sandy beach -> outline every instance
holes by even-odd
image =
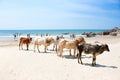
[[[77,58],[74,58],[74,56],[69,56],[68,51],[65,49],[63,54],[65,56],[62,58],[58,57],[55,51],[48,51],[48,53],[43,53],[45,47],[41,46],[40,49],[43,50],[41,53],[35,52],[37,53],[34,53],[33,48],[33,44],[30,45],[30,49],[29,51],[23,50],[19,50],[18,43],[18,41],[0,41],[0,80],[112,80],[120,80],[120,52],[120,35],[116,36],[100,36],[89,38],[85,38],[86,42],[90,43],[94,43],[96,41],[108,44],[110,49],[110,52],[105,52],[97,57],[97,65],[93,67],[92,65],[91,67],[92,59],[91,55],[83,55],[82,57],[83,65],[79,64],[78,65]],[[51,49],[51,46],[47,48]],[[25,45],[24,48],[26,48]]]

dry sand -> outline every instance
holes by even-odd
[[[96,41],[97,41],[109,44],[110,52],[105,52],[97,57],[97,65],[93,67],[91,64],[92,60],[91,55],[83,55],[82,58],[84,65],[78,64],[77,59],[72,56],[69,56],[68,51],[65,50],[63,54],[64,54],[64,58],[61,58],[57,56],[55,51],[48,51],[48,53],[43,53],[44,49],[44,47],[42,46],[40,47],[41,53],[36,52],[35,54],[33,51],[33,47],[32,43],[30,46],[30,50],[29,51],[23,50],[19,50],[17,41],[0,41],[0,80],[120,80],[120,36],[115,37],[111,36],[100,36],[96,37],[90,38],[85,38],[86,42],[92,43]],[[50,45],[49,49],[53,48]]]

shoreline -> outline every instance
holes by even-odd
[[[82,29],[68,30],[70,29],[61,30],[57,29],[57,30],[52,29],[54,30],[0,30],[0,40],[8,40],[6,39],[11,40],[15,39],[14,38],[14,35],[18,36],[16,37],[25,36],[26,38],[27,34],[30,34],[32,36],[30,37],[39,36],[43,35],[44,36],[48,34],[49,35],[59,35],[70,36],[70,34],[80,35],[84,32],[95,32],[96,33],[101,32],[107,30],[105,29]],[[64,35],[67,34],[69,35]]]
[[[26,37],[28,36],[34,38],[38,36],[62,36],[66,38],[70,38],[74,36],[74,37],[78,38],[77,37],[81,36],[86,37],[84,36],[91,37],[96,37],[101,35],[105,35],[103,36],[108,35],[115,36],[119,35],[120,37],[120,29],[117,27],[116,27],[112,29],[106,29],[108,30],[104,29],[76,29],[70,30],[72,29],[58,30],[60,29],[54,30],[55,29],[51,30],[0,30],[0,40],[16,40],[14,39],[19,40],[20,37]]]
[[[102,43],[106,43],[110,44],[119,43],[120,38],[120,34],[116,35],[118,36],[105,35],[101,36],[102,35],[98,35],[94,37],[87,37],[83,36],[85,39],[87,43],[93,43],[97,41]],[[10,40],[0,40],[0,47],[2,47],[5,46],[3,47],[8,46],[18,46],[19,42],[19,38],[15,40],[14,39]],[[82,35],[77,35],[76,39],[77,38],[81,36]],[[68,36],[65,36],[65,38],[70,39]],[[35,36],[33,37],[32,35],[33,40],[34,40]],[[25,37],[25,36],[24,35],[24,37]],[[33,42],[33,41],[32,41],[32,42]]]

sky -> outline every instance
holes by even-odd
[[[110,29],[116,27],[120,27],[120,0],[0,0],[0,30],[7,29]]]

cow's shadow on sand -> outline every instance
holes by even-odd
[[[105,68],[110,68],[117,69],[119,67],[113,66],[109,66],[101,64],[97,64],[94,66],[91,65],[93,64],[89,63],[83,63],[83,65],[92,67],[95,67],[102,68],[100,67]]]
[[[83,63],[82,65],[93,67],[96,67],[101,68],[101,67],[104,68],[108,68],[117,69],[119,67],[113,66],[109,66],[101,64],[97,64],[94,66],[91,64],[93,63]],[[77,55],[75,58],[74,55],[70,56],[71,55],[65,55],[63,56],[67,59],[77,59]],[[82,59],[87,58],[92,58],[92,56],[88,56],[82,55]],[[81,65],[81,64],[80,63],[80,65]]]
[[[42,51],[38,52],[37,50],[34,52],[34,50],[30,49],[29,50],[25,49],[21,50],[23,49],[19,50],[19,51],[23,51],[36,53],[40,54],[39,53],[43,54],[41,53],[46,54],[56,54],[56,52],[52,50],[48,50],[47,52]]]
[[[74,55],[69,56],[71,55],[65,55],[63,56],[67,59],[77,59],[77,54],[74,58]],[[87,58],[93,58],[90,56],[82,55],[82,59]]]
[[[69,56],[71,55],[64,55],[63,57],[67,59],[77,59],[77,57],[74,57],[74,55]]]

